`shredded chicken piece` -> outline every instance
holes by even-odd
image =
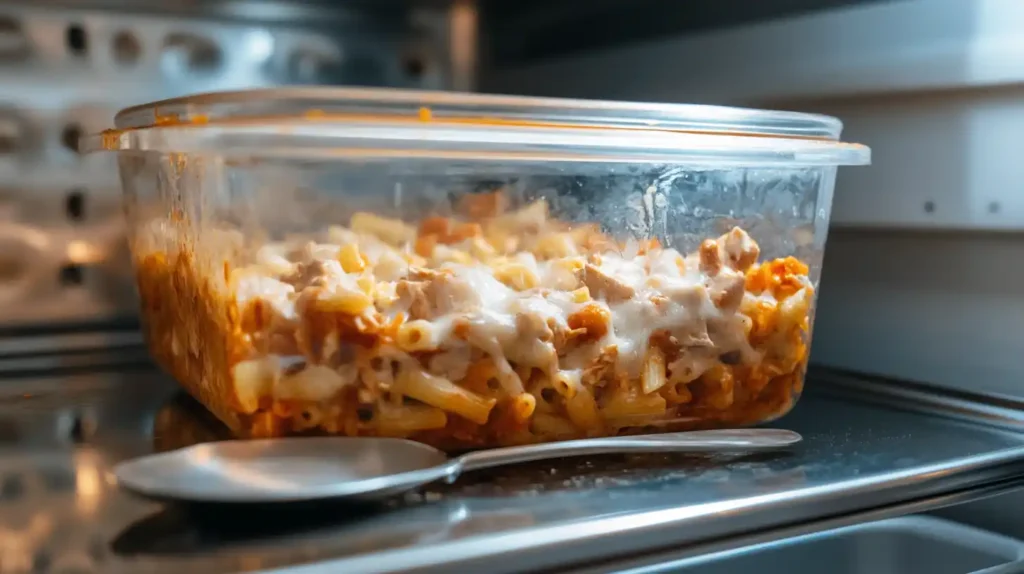
[[[508,206],[508,197],[499,190],[488,193],[482,193],[468,194],[462,197],[459,202],[459,211],[464,213],[472,219],[480,219],[494,217],[500,214],[506,210]]]
[[[717,242],[712,239],[707,239],[702,242],[698,251],[700,270],[710,276],[716,276],[722,267],[720,248]]]
[[[581,340],[579,339],[588,333],[585,328],[568,329],[559,325],[550,325],[553,332],[553,338],[552,342],[561,357],[566,355],[576,346],[575,342]]]
[[[708,332],[706,322],[700,322],[696,330],[692,330],[686,333],[681,338],[677,338],[682,348],[713,348],[715,345]]]
[[[481,296],[468,281],[444,274],[429,282],[427,286],[427,293],[438,314],[442,315],[455,312],[473,311],[482,307]]]
[[[408,278],[415,281],[423,281],[434,280],[445,276],[449,276],[452,274],[450,270],[444,269],[434,269],[419,267],[410,267],[408,273]]]
[[[724,271],[710,280],[711,285],[709,291],[713,302],[717,308],[726,313],[734,313],[739,307],[746,291],[745,286],[745,276],[730,271],[727,275]]]
[[[578,273],[578,279],[586,285],[593,296],[602,296],[610,303],[625,301],[633,297],[635,293],[634,288],[606,274],[598,267],[588,262]]]
[[[720,247],[722,258],[734,269],[741,272],[746,272],[757,260],[760,254],[759,245],[743,230],[735,226],[733,229],[719,238],[717,242]]]
[[[552,329],[542,316],[535,313],[519,313],[516,317],[516,326],[520,337],[525,338],[534,338],[544,342],[551,342],[554,338],[554,333]]]
[[[323,261],[313,259],[307,262],[297,264],[293,273],[283,278],[284,281],[295,286],[296,290],[300,291],[305,288],[317,284],[322,284],[326,269]]]
[[[427,289],[428,283],[423,281],[412,281],[402,280],[397,283],[396,289],[396,293],[402,302],[408,306],[409,317],[414,320],[430,318],[431,313],[431,305],[427,293]]]
[[[707,356],[703,353],[692,350],[685,349],[678,358],[667,365],[668,379],[670,384],[686,384],[695,381],[699,378],[709,369],[715,364],[717,359],[711,356]]]
[[[303,245],[298,254],[298,262],[325,261],[336,259],[338,252],[338,246],[330,244],[322,244],[312,241],[306,241]]]
[[[615,375],[615,368],[619,353],[617,347],[613,345],[609,345],[602,349],[598,358],[585,369],[582,374],[581,380],[584,385],[593,387],[602,386],[610,378]]]

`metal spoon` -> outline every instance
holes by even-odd
[[[673,452],[686,453],[713,452],[751,452],[783,448],[800,442],[803,438],[796,432],[774,429],[742,429],[684,432],[655,435],[586,439],[476,451],[450,459],[442,452],[424,444],[402,439],[358,437],[303,437],[205,443],[174,451],[145,456],[119,464],[113,470],[121,487],[148,497],[203,502],[265,503],[306,501],[329,498],[380,499],[441,479],[452,481],[462,472],[535,460],[607,453]]]

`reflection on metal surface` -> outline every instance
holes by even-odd
[[[53,524],[48,517],[41,513],[32,516],[24,529],[11,529],[0,526],[0,567],[4,573],[32,572],[36,564],[35,559],[36,549],[44,543],[50,536],[53,530]]]
[[[801,441],[800,435],[789,430],[753,428],[749,429],[717,429],[642,436],[624,436],[547,443],[464,453],[453,457],[422,443],[378,437],[310,436],[198,444],[185,449],[145,456],[118,464],[113,471],[119,483],[129,492],[162,500],[260,504],[323,500],[382,500],[438,482],[452,483],[462,474],[507,466],[520,467],[528,462],[551,461],[561,465],[567,459],[588,457],[600,461],[599,455],[620,455],[643,467],[652,466],[638,454],[713,454],[720,465],[737,459],[736,455],[786,451]]]
[[[125,374],[141,369],[151,369],[151,363],[145,348],[141,346],[113,346],[109,348],[97,348],[73,350],[65,354],[54,353],[51,348],[39,352],[6,356],[0,355],[0,376],[10,378],[43,377],[50,380],[60,381],[62,377],[72,374],[95,371],[97,369],[119,369]],[[40,339],[40,344],[58,344],[69,337],[44,337]],[[59,389],[61,384],[57,382],[55,386]]]
[[[106,471],[118,461],[154,450],[227,437],[225,430],[163,376],[148,370],[122,370],[47,377],[7,376],[0,388],[0,455],[0,532],[0,550],[16,564],[78,564],[102,572],[198,573],[296,567],[305,564],[336,572],[393,571],[414,567],[441,572],[481,570],[491,572],[546,568],[669,547],[678,548],[708,540],[918,500],[920,511],[951,493],[987,492],[1024,470],[1024,436],[986,424],[988,403],[962,401],[957,420],[909,398],[891,397],[887,406],[871,406],[848,387],[843,401],[814,392],[814,387],[831,388],[820,374],[811,374],[808,393],[792,414],[776,424],[801,432],[806,440],[790,454],[743,457],[616,456],[529,464],[467,476],[452,485],[439,485],[375,506],[323,503],[267,507],[164,506],[125,495],[110,482]],[[83,415],[89,416],[90,431],[69,436]]]
[[[44,330],[32,332],[15,332],[9,336],[0,335],[0,374],[10,370],[10,364],[3,360],[11,357],[37,356],[41,354],[52,353],[55,348],[64,354],[73,354],[97,351],[103,349],[117,349],[134,351],[138,357],[148,358],[142,347],[142,337],[134,324],[128,324],[119,328],[112,328],[105,330],[74,330],[59,332]],[[126,358],[130,356],[131,352],[121,355]]]
[[[1024,487],[1024,479],[1016,478],[996,484],[929,498],[813,522],[712,542],[627,558],[613,563],[588,564],[564,571],[573,574],[595,574],[611,572],[622,574],[658,574],[683,572],[682,567],[694,561],[701,561],[711,554],[729,552],[743,553],[761,546],[840,528],[871,524],[896,517],[907,517],[939,508],[947,507],[974,500],[990,498]],[[1019,568],[993,570],[998,573],[1020,572]],[[810,563],[817,566],[819,561],[807,561],[800,564]]]
[[[464,91],[473,91],[476,87],[475,80],[477,76],[478,26],[479,15],[476,3],[468,0],[459,0],[454,3],[450,13],[450,47],[452,67],[452,86],[455,90]]]
[[[30,52],[30,47],[29,42],[20,23],[17,19],[6,16],[0,16],[0,60],[7,62],[21,60],[28,56]]]
[[[1020,432],[1024,427],[1024,400],[1009,396],[964,392],[951,389],[938,390],[930,385],[919,383],[867,377],[848,372],[821,370],[828,375],[829,384],[824,389],[829,395],[840,399],[850,397],[886,405],[909,404],[926,407],[933,413],[952,418],[969,420]]]
[[[76,480],[75,484],[76,500],[76,507],[79,513],[85,516],[89,516],[95,513],[100,504],[100,499],[102,495],[103,481],[98,460],[94,452],[84,447],[75,454],[74,461]]]
[[[88,265],[102,261],[104,255],[101,249],[87,241],[75,239],[70,241],[67,246],[67,260],[74,263]]]
[[[662,480],[684,475],[696,480],[721,481],[724,485],[738,476],[763,477],[780,486],[798,486],[804,475],[800,468],[774,471],[763,461],[785,459],[787,455],[783,452],[736,456],[727,454],[707,456],[671,454],[625,454],[561,459],[518,464],[512,469],[502,467],[468,473],[453,484],[434,483],[404,497],[406,502],[437,501],[455,492],[462,496],[487,497],[534,496],[543,492],[622,486],[655,473],[663,474]],[[161,452],[191,446],[197,444],[230,438],[230,431],[200,404],[184,392],[177,392],[158,412],[153,429],[154,451]],[[732,467],[727,471],[723,465],[732,462]]]

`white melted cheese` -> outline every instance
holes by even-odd
[[[468,286],[468,291],[478,298],[479,306],[485,309],[496,311],[504,310],[516,297],[516,292],[495,278],[486,267],[470,266],[449,264],[444,267],[453,271],[456,281],[465,282]]]
[[[444,362],[433,367],[444,374],[464,373],[470,359],[468,346],[453,334],[456,320],[466,320],[469,326],[468,343],[491,355],[507,378],[514,377],[508,359],[523,365],[542,367],[583,368],[595,360],[605,346],[614,345],[618,350],[618,370],[639,377],[652,334],[664,330],[684,341],[711,336],[715,354],[738,350],[746,362],[761,359],[746,339],[744,324],[748,319],[737,313],[724,313],[713,304],[711,294],[716,282],[673,248],[630,257],[611,252],[600,256],[600,272],[634,289],[634,295],[628,300],[608,302],[601,300],[578,303],[571,292],[579,285],[571,259],[537,261],[533,254],[521,251],[506,260],[534,273],[540,284],[537,288],[516,291],[495,278],[493,269],[486,265],[469,265],[448,260],[439,269],[452,275],[434,280],[432,305],[436,315],[430,319],[440,347],[447,351]],[[570,316],[589,303],[606,307],[610,316],[609,332],[600,340],[575,349],[557,361],[552,343],[523,335],[517,318],[525,314],[533,324],[567,330]],[[238,280],[238,300],[242,303],[258,297],[268,302],[281,317],[295,318],[295,290],[290,284],[252,273]],[[337,245],[309,244],[306,253],[321,261],[324,273],[320,283],[326,292],[360,292],[357,273],[346,274],[331,254],[337,254]],[[372,249],[363,250],[373,262],[378,281],[398,281],[407,275],[408,264],[390,248]],[[285,259],[271,249],[259,253],[260,262],[272,268],[284,268]],[[408,311],[409,301],[396,301],[382,312],[388,319]],[[774,303],[771,294],[754,295],[747,293],[743,296]],[[436,248],[433,259],[449,260],[441,245]],[[331,229],[332,239],[352,238],[341,230]]]
[[[351,292],[362,292],[357,281],[358,275],[354,273],[350,274],[345,272],[338,261],[333,260],[326,260],[321,263],[323,269],[322,282],[322,287],[327,294]]]
[[[651,277],[679,277],[681,273],[680,270],[680,264],[683,260],[682,256],[676,249],[668,249],[654,253],[648,257],[648,263],[649,273]]]
[[[525,297],[521,297],[514,299],[508,307],[508,313],[513,316],[521,314],[527,314],[539,317],[546,323],[549,319],[554,321],[557,325],[563,328],[568,328],[568,324],[567,320],[568,316],[566,309],[558,305],[553,301],[554,297],[543,297],[539,295],[533,295]]]
[[[576,274],[570,266],[556,261],[549,261],[538,267],[537,275],[542,285],[551,289],[565,291],[574,289],[577,285],[578,280]]]
[[[619,368],[633,377],[639,375],[652,333],[666,330],[685,339],[705,333],[704,320],[718,318],[720,312],[711,301],[706,284],[708,277],[696,269],[688,269],[681,275],[678,262],[682,257],[675,250],[656,252],[655,257],[639,256],[629,259],[613,254],[603,255],[600,270],[633,288],[636,294],[630,299],[610,304],[603,301],[577,303],[564,285],[569,268],[554,261],[538,263],[531,257],[517,257],[518,262],[538,271],[542,287],[518,292],[496,280],[487,267],[450,264],[444,266],[455,274],[451,282],[466,288],[453,290],[448,296],[471,293],[473,300],[471,305],[462,306],[459,312],[434,318],[435,323],[448,325],[454,315],[468,320],[471,326],[473,343],[493,355],[500,352],[501,356],[533,366],[540,357],[554,358],[545,344],[534,345],[519,336],[516,318],[524,313],[567,330],[569,316],[587,304],[598,304],[608,309],[611,319],[609,332],[603,339],[574,352],[572,356],[561,359],[567,366],[585,367],[607,344],[618,347]],[[743,322],[737,317],[733,326],[722,332],[722,343],[729,342],[729,350],[740,345],[735,334],[743,334]],[[656,302],[651,297],[668,297]]]
[[[640,289],[643,285],[648,275],[644,267],[645,262],[647,258],[643,256],[628,259],[608,254],[602,257],[601,263],[598,267],[603,273],[636,289]]]
[[[254,300],[261,300],[269,304],[275,313],[286,319],[292,320],[297,318],[294,302],[296,294],[293,286],[273,278],[253,273],[241,273],[236,276],[236,299],[241,308]]]
[[[270,270],[274,273],[280,275],[287,275],[293,273],[298,266],[287,258],[287,249],[282,245],[271,244],[260,247],[257,251],[255,257],[258,264],[263,266]]]
[[[337,257],[340,249],[340,245],[330,244],[326,244],[310,242],[303,249],[303,258],[311,261],[328,262],[336,262]]]

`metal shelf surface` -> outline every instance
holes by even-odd
[[[138,348],[116,353],[122,362],[74,361],[65,372],[0,368],[0,531],[17,542],[4,549],[4,560],[36,566],[73,563],[86,571],[176,573],[272,570],[297,574],[316,572],[520,572],[600,564],[606,560],[768,537],[816,522],[859,521],[971,499],[1017,487],[1024,474],[1024,411],[1012,400],[933,393],[930,389],[827,372],[811,374],[808,392],[792,413],[773,425],[801,431],[806,440],[791,452],[742,457],[609,456],[539,463],[470,474],[451,485],[436,485],[379,507],[326,504],[269,507],[161,505],[120,493],[106,471],[119,459],[146,452],[225,436],[167,377],[132,359]]]

